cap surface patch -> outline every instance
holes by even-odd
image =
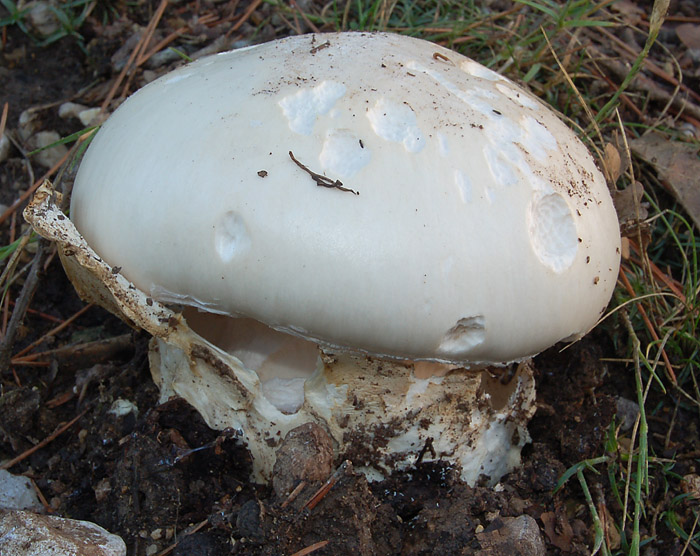
[[[575,223],[570,209],[564,198],[556,192],[536,198],[532,203],[529,215],[529,231],[531,244],[540,262],[559,274],[570,267],[575,259],[578,248],[578,241]]]

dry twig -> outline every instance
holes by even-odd
[[[305,487],[307,483],[302,480],[292,491],[284,502],[282,503],[281,508],[285,508],[297,498],[297,497]]]
[[[54,440],[74,424],[89,410],[86,408],[70,421],[61,425],[50,435],[43,440],[16,457],[0,465],[0,470],[8,469],[25,459]]]
[[[0,138],[3,135],[6,125],[9,109],[9,103],[7,102],[6,101],[3,107],[2,115],[0,117]]]
[[[319,549],[324,547],[329,544],[330,540],[323,540],[325,541],[320,541],[301,550],[294,553],[292,556],[306,556],[314,552]]]
[[[655,342],[658,342],[660,338],[646,311],[641,303],[637,303],[637,308],[642,318],[649,333]],[[677,379],[665,349],[661,348],[661,353],[667,373],[673,384],[677,384]],[[634,298],[636,294],[626,274],[624,266],[621,266],[619,275],[622,282],[629,295]]]
[[[208,518],[187,529],[187,530],[181,534],[179,539],[174,543],[170,545],[160,552],[155,555],[158,556],[165,556],[174,550],[178,546],[179,540],[185,537],[195,533],[200,530],[209,523]]]
[[[302,510],[306,509],[311,510],[323,499],[338,481],[351,463],[346,459],[329,478],[303,506]]]
[[[17,300],[5,334],[0,343],[0,371],[7,369],[10,359],[10,353],[21,324],[38,285],[39,277],[39,272],[42,265],[42,261],[45,251],[46,240],[39,240],[38,247],[30,271],[25,281],[19,296]]]
[[[47,338],[56,334],[71,324],[79,317],[95,305],[93,303],[89,303],[82,308],[62,323],[47,332],[31,344],[23,349],[15,355],[14,360],[19,358],[31,351],[47,339]]]

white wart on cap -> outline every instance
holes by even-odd
[[[514,83],[458,54],[425,41],[389,34],[346,33],[295,37],[202,59],[156,80],[129,98],[107,121],[90,146],[77,176],[70,216],[94,250],[153,298],[234,316],[245,316],[333,349],[359,350],[384,357],[478,363],[510,362],[537,353],[562,339],[585,334],[604,310],[614,286],[619,262],[619,227],[606,184],[586,148],[549,108]]]

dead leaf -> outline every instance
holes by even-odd
[[[698,146],[678,141],[672,141],[662,134],[656,133],[650,133],[630,142],[631,151],[654,167],[660,179],[683,207],[697,227],[700,228],[700,186],[698,180],[700,173],[700,157],[698,157]]]
[[[617,181],[621,174],[621,160],[619,152],[615,146],[611,143],[607,143],[605,146],[604,155],[604,166],[609,174],[609,178],[611,183],[611,188]]]
[[[597,509],[605,532],[605,537],[607,544],[610,549],[615,550],[619,548],[621,544],[621,537],[619,532],[615,525],[615,522],[607,508],[604,504],[599,504]]]
[[[631,255],[631,251],[629,238],[623,236],[621,239],[621,256],[624,261],[630,260]]]
[[[646,251],[646,246],[650,239],[650,225],[645,221],[648,215],[648,203],[643,203],[644,190],[642,184],[637,181],[625,188],[624,190],[616,191],[613,196],[613,201],[617,212],[620,225],[620,231],[622,238],[621,249],[623,259],[628,260],[630,257],[630,245],[626,238],[634,238]]]
[[[565,515],[561,514],[558,516],[553,512],[543,512],[540,517],[546,534],[552,544],[564,552],[570,552],[572,549],[572,542],[574,535],[573,530]]]
[[[646,206],[642,201],[644,194],[644,189],[641,183],[637,181],[624,189],[615,192],[613,201],[616,209],[621,226],[625,226],[632,222],[638,222],[644,220],[649,215]]]
[[[694,474],[689,474],[682,477],[681,486],[682,491],[688,494],[695,499],[700,500],[700,475]]]
[[[693,50],[700,49],[700,25],[689,23],[680,24],[676,29],[676,33],[681,42],[688,48]]]
[[[639,6],[638,3],[631,0],[619,0],[610,5],[610,10],[621,15],[625,22],[632,25],[639,23],[644,15],[644,9]]]

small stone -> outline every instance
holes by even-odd
[[[621,426],[621,430],[624,432],[631,430],[634,425],[638,415],[639,415],[639,407],[637,403],[631,400],[622,397],[618,397],[616,403],[617,421]]]
[[[475,554],[479,556],[511,556],[519,554],[526,554],[530,556],[545,556],[545,547],[540,530],[535,519],[528,515],[524,515],[517,517],[497,518],[483,533],[477,533],[477,537],[482,549]]]
[[[70,102],[65,102],[59,106],[58,113],[59,117],[63,119],[77,118],[79,113],[88,108],[81,104]]]
[[[101,109],[98,107],[91,108],[83,105],[71,102],[65,102],[59,108],[58,113],[60,118],[65,119],[75,118],[79,120],[82,125],[86,127],[100,123],[101,117],[100,118]]]
[[[683,476],[681,483],[681,490],[686,493],[691,497],[697,499],[695,500],[700,500],[700,475],[694,473]]]
[[[56,144],[61,138],[57,132],[53,131],[41,131],[32,136],[29,141],[32,150],[43,149],[32,156],[33,160],[47,168],[51,168],[61,160],[68,152],[67,147],[63,144]]]
[[[693,139],[700,138],[700,128],[696,126],[689,122],[683,122],[677,127],[682,135],[689,139]]]
[[[113,401],[108,413],[116,416],[117,417],[123,417],[131,413],[135,414],[133,415],[137,417],[139,412],[137,406],[132,401],[120,398]]]
[[[97,502],[101,502],[105,501],[112,490],[111,483],[109,478],[104,478],[94,487],[95,497]]]
[[[4,556],[126,556],[126,546],[121,538],[108,532],[94,523],[51,516],[46,516],[24,511],[0,510],[0,553]]]
[[[231,50],[233,43],[229,37],[222,35],[206,46],[190,54],[190,58],[193,60],[201,59],[200,58],[218,53],[229,50]]]
[[[257,539],[262,538],[264,534],[261,526],[262,522],[262,510],[257,500],[252,499],[244,503],[239,510],[236,520],[236,527],[240,535],[247,538]]]
[[[37,496],[30,479],[24,476],[18,475],[14,475],[5,470],[0,470],[0,508],[19,510],[41,510],[43,507]]]
[[[39,1],[31,2],[25,5],[26,14],[26,24],[33,34],[39,38],[44,39],[56,33],[61,27],[60,21],[47,2]]]
[[[10,154],[12,145],[10,140],[6,133],[3,133],[0,137],[0,163],[8,159]]]
[[[139,28],[130,35],[127,40],[122,42],[122,46],[112,55],[110,61],[113,72],[118,73],[123,69],[130,57],[133,50],[140,41],[145,28]],[[163,37],[159,36],[154,36],[154,42],[158,42]]]
[[[152,70],[156,69],[162,66],[181,59],[179,54],[175,51],[171,49],[164,49],[150,57],[146,64],[147,67]]]
[[[145,84],[147,84],[153,81],[159,77],[161,76],[156,71],[145,69],[142,74],[142,79]]]
[[[281,498],[286,498],[301,481],[312,482],[324,481],[332,474],[333,452],[330,438],[324,429],[314,423],[306,423],[288,432],[278,450],[273,470],[273,487],[277,496]]]
[[[240,553],[237,551],[231,551],[232,545],[235,541],[223,538],[212,531],[202,531],[189,535],[184,535],[179,538],[176,546],[170,556],[220,556],[226,554]]]
[[[30,108],[22,112],[19,117],[17,130],[20,138],[23,141],[28,141],[29,139],[40,127],[39,109],[35,108]]]
[[[101,110],[98,106],[93,108],[87,108],[79,112],[77,116],[83,126],[84,125],[86,127],[100,124],[106,117],[102,116]]]

